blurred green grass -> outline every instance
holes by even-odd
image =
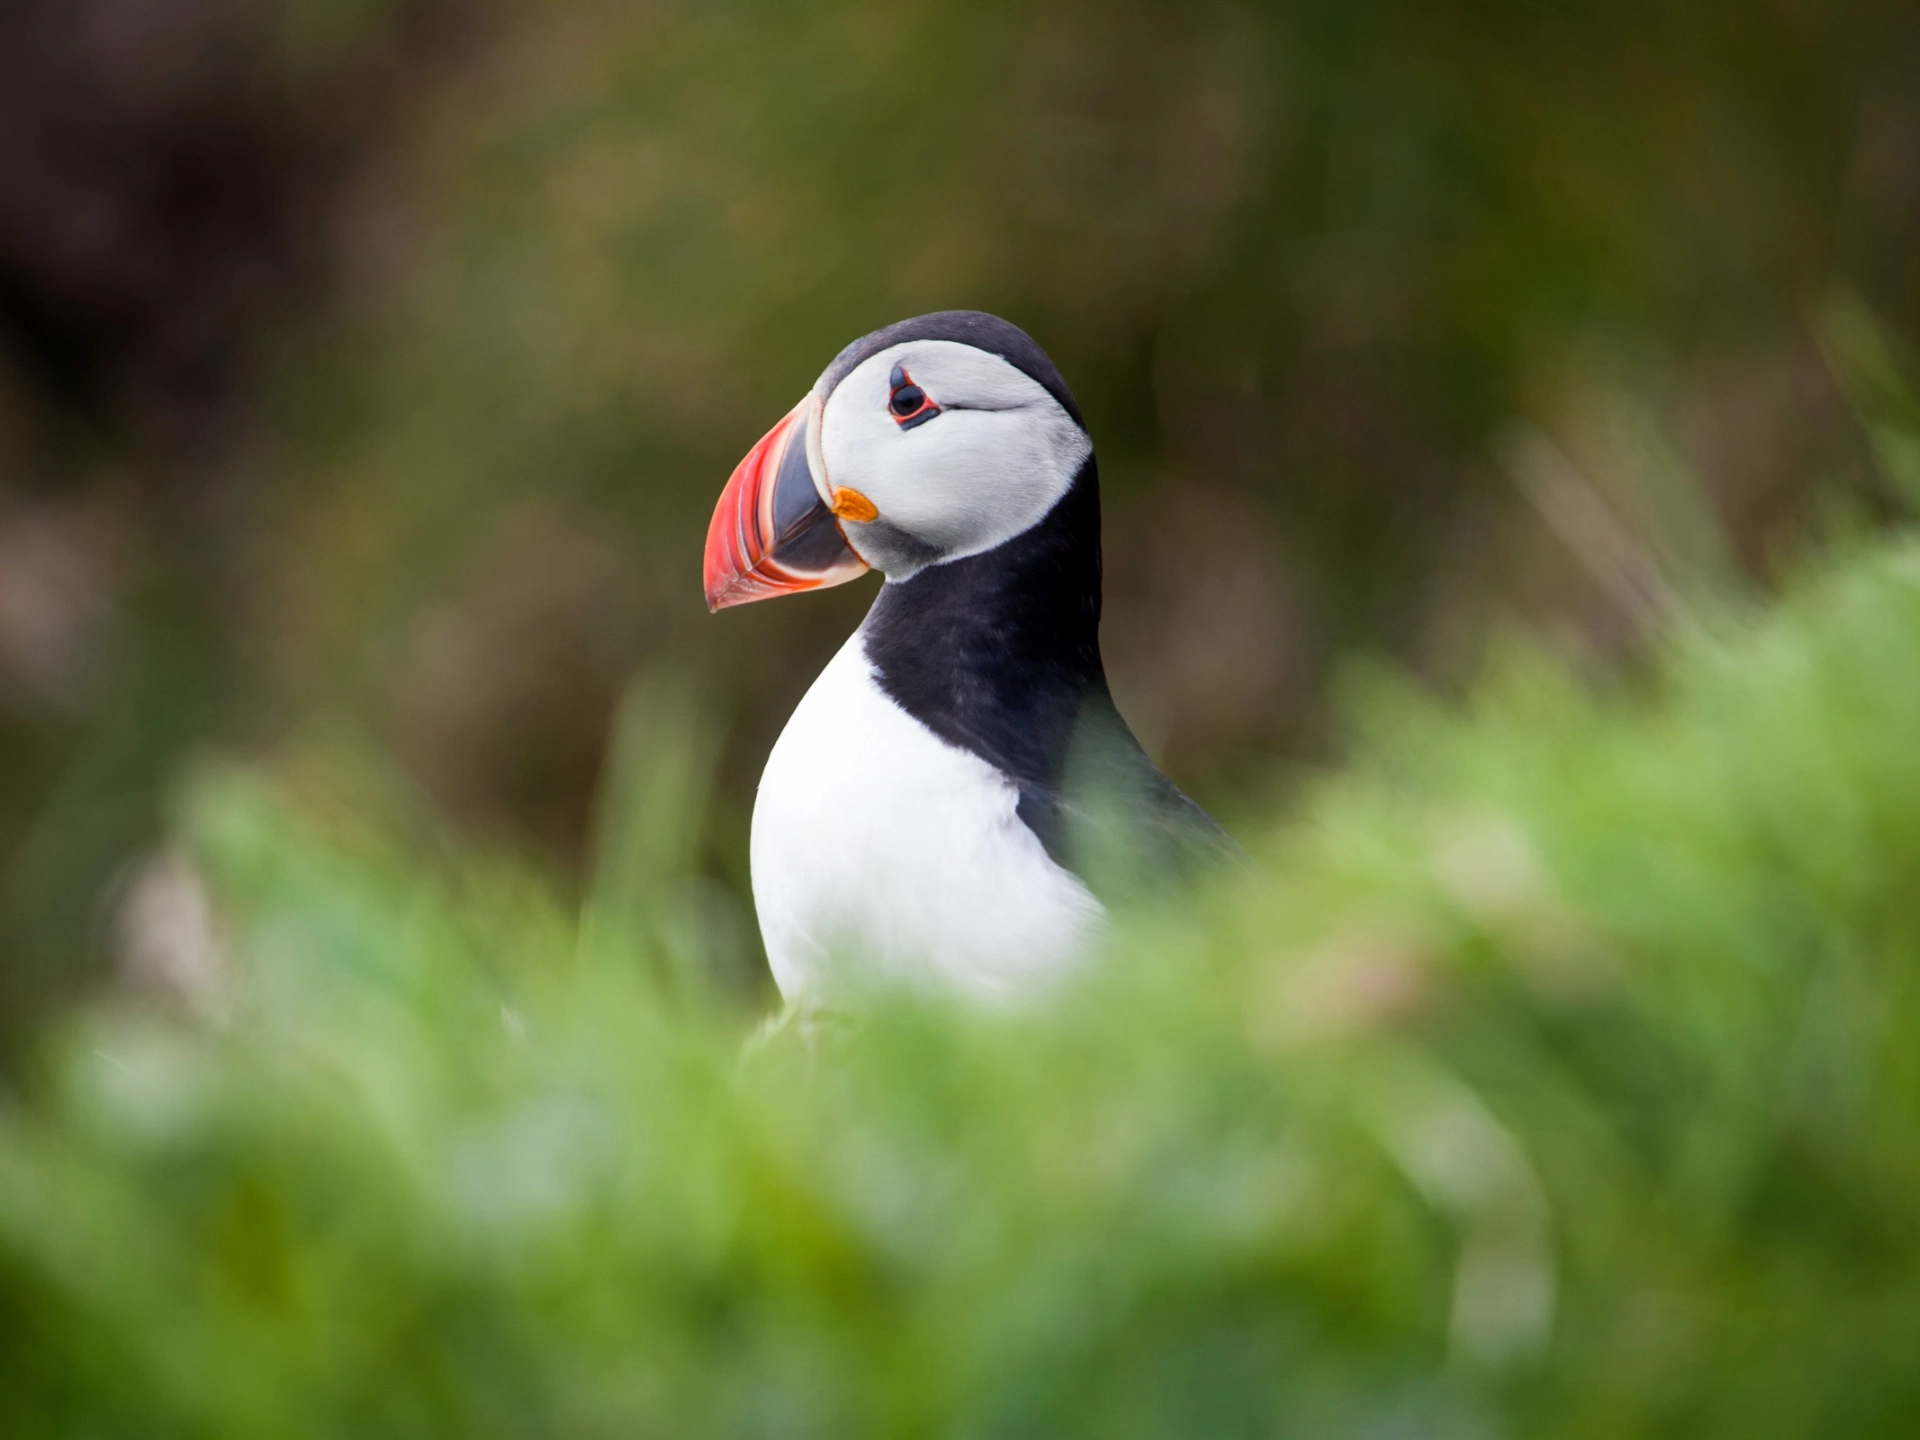
[[[59,1027],[0,1112],[0,1372],[10,1434],[238,1436],[1911,1435],[1920,1410],[1920,538],[1839,534],[1774,603],[1700,598],[1668,620],[1651,675],[1603,687],[1535,641],[1514,642],[1463,703],[1446,705],[1378,674],[1350,686],[1355,755],[1249,840],[1256,863],[1195,893],[1123,914],[1095,976],[1044,1013],[996,1018],[894,998],[863,1018],[793,1017],[750,1041],[738,917],[698,879],[700,817],[713,754],[685,688],[651,680],[628,696],[584,907],[515,860],[472,848],[371,765],[319,746],[267,768],[208,762],[180,792],[176,842],[216,899],[219,974],[162,1004],[107,998]],[[1851,384],[1899,361],[1839,308],[1826,331]]]

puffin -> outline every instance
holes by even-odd
[[[982,311],[945,311],[896,322],[848,345],[731,473],[712,515],[703,562],[709,611],[849,582],[873,568],[885,578],[865,619],[811,685],[769,753],[754,805],[750,838],[751,887],[770,969],[789,1010],[844,1007],[879,984],[1009,1006],[1052,991],[1079,969],[1105,925],[1112,895],[1238,851],[1221,827],[1156,768],[1121,717],[1108,688],[1099,646],[1102,570],[1097,463],[1082,413],[1053,362],[1021,328]]]

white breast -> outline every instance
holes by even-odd
[[[1001,1001],[1017,1000],[1063,975],[1089,942],[1105,911],[1076,876],[1054,863],[1016,812],[1016,786],[987,761],[938,739],[880,689],[856,632],[811,687],[772,750],[760,786],[751,829],[752,882],[762,932],[775,980],[789,1003],[832,1003],[832,996],[877,980]]]

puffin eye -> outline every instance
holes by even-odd
[[[888,408],[902,429],[911,428],[939,414],[940,409],[911,378],[901,365],[895,364],[890,375],[890,396]]]

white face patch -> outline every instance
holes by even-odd
[[[955,340],[906,341],[870,357],[845,376],[826,401],[818,428],[824,489],[855,489],[875,505],[878,515],[870,524],[847,521],[843,530],[861,558],[898,581],[924,565],[990,550],[1039,523],[1066,492],[1091,450],[1090,439],[1043,386],[1000,357]],[[942,412],[910,428],[901,426],[889,409],[892,371],[897,364]]]

